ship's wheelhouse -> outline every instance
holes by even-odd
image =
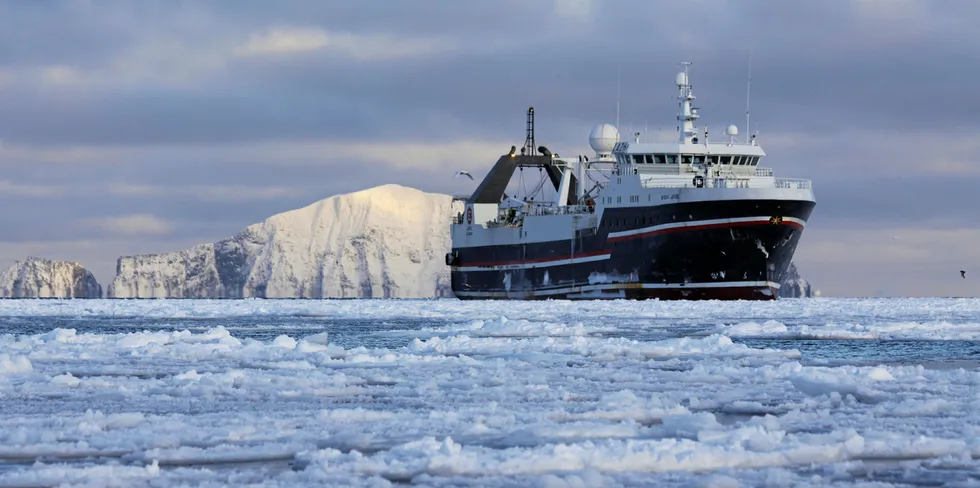
[[[657,153],[653,154],[626,154],[618,155],[617,159],[621,164],[650,165],[702,164],[707,162],[725,166],[757,166],[761,160],[760,156],[725,154],[670,154]]]

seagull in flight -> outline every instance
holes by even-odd
[[[473,178],[471,174],[467,171],[463,170],[456,172],[454,178],[462,176],[465,176],[472,180],[473,180]]]
[[[961,276],[964,280],[966,276],[966,271],[964,270],[960,270]]]

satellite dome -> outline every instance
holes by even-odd
[[[615,145],[620,139],[620,135],[618,129],[612,125],[608,124],[599,124],[592,129],[589,139],[590,145],[597,154],[606,154],[611,153]]]
[[[688,77],[687,73],[682,71],[677,74],[675,83],[680,86],[684,86],[688,85]]]
[[[733,125],[729,125],[727,129],[726,134],[730,136],[737,136],[738,134],[738,129],[736,125],[732,124]]]

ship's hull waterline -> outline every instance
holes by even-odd
[[[601,223],[594,233],[586,232],[553,241],[502,246],[497,245],[456,248],[451,274],[453,291],[459,299],[606,299],[769,300],[777,298],[779,285],[789,266],[814,202],[785,200],[741,200],[688,203],[642,207],[608,208],[603,213]]]

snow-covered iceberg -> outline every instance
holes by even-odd
[[[783,280],[779,292],[779,298],[807,298],[812,296],[811,286],[809,282],[801,277],[796,267],[795,263],[791,263]]]
[[[92,273],[76,262],[52,260],[32,256],[23,261],[16,261],[0,273],[0,297],[5,298],[102,298],[102,288]]]
[[[451,296],[449,272],[443,257],[450,247],[449,226],[452,213],[450,196],[390,184],[325,199],[303,208],[282,213],[248,227],[233,237],[213,243],[202,244],[187,250],[164,254],[125,256],[118,258],[116,275],[108,289],[108,296],[116,298],[225,298],[252,297],[281,298],[373,297],[416,298]]]

